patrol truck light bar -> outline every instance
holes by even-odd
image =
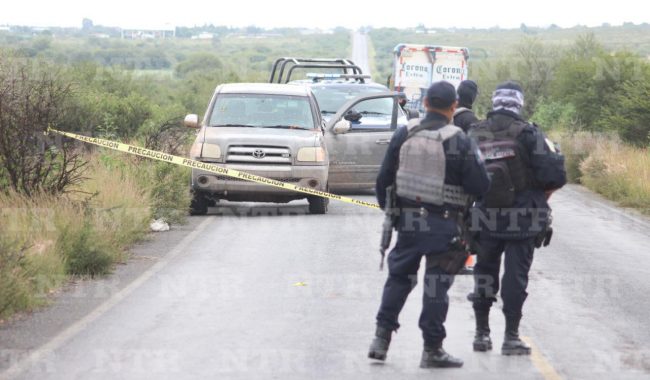
[[[311,68],[334,69],[340,70],[346,75],[350,70],[354,74],[362,74],[362,70],[350,60],[338,58],[334,59],[318,58],[305,58],[283,57],[276,60],[273,66],[270,78],[268,83],[288,83],[294,70],[298,68]],[[288,69],[287,79],[284,79],[285,69]]]
[[[315,82],[319,80],[338,79],[357,79],[362,82],[366,79],[370,79],[372,75],[364,74],[350,74],[328,73],[307,73],[307,78],[311,79]]]

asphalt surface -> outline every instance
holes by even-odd
[[[459,276],[451,290],[445,349],[465,360],[464,368],[451,370],[423,370],[418,368],[422,344],[418,324],[422,286],[415,288],[401,315],[402,328],[393,340],[386,364],[365,359],[374,330],[374,319],[386,273],[378,271],[379,257],[377,249],[383,215],[376,211],[333,201],[326,216],[307,215],[307,202],[299,201],[286,205],[224,204],[211,209],[211,216],[190,218],[188,224],[157,235],[133,249],[131,260],[106,279],[73,282],[52,298],[51,306],[0,326],[0,379],[427,379],[433,376],[440,379],[650,379],[650,296],[650,261],[646,258],[650,244],[650,219],[620,208],[577,186],[568,186],[553,196],[555,236],[551,246],[536,252],[521,333],[534,348],[532,357],[502,357],[498,349],[502,339],[503,319],[497,305],[491,317],[495,352],[472,353],[473,313],[465,297],[472,287],[472,278]],[[365,35],[353,35],[353,60],[369,73]],[[357,197],[372,202],[371,194]]]
[[[377,251],[382,215],[375,210],[334,202],[326,216],[308,215],[306,202],[297,201],[284,206],[230,203],[211,209],[211,216],[191,218],[188,225],[157,236],[134,248],[132,261],[105,280],[76,283],[55,298],[52,306],[0,328],[0,378],[35,379],[217,379],[418,379],[422,378],[461,379],[592,379],[596,377],[624,379],[650,379],[648,274],[650,266],[645,256],[650,245],[650,221],[631,212],[622,211],[579,187],[568,187],[553,196],[556,233],[552,246],[537,252],[521,331],[536,348],[532,357],[503,357],[498,350],[488,353],[472,353],[473,313],[465,297],[472,287],[471,277],[458,277],[451,291],[446,350],[466,360],[464,368],[456,370],[423,370],[418,368],[422,342],[417,326],[422,288],[419,284],[409,299],[401,317],[402,327],[394,339],[385,365],[366,359],[366,351],[373,334],[375,316],[386,272],[378,272],[379,256]],[[498,308],[493,313],[493,338],[498,349],[504,321]],[[357,196],[370,202],[373,196]]]

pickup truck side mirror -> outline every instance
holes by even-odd
[[[408,118],[408,120],[415,119],[420,117],[420,114],[418,110],[406,108],[405,110],[407,114]]]
[[[362,117],[362,114],[354,110],[351,109],[347,111],[344,116],[344,119],[351,122],[355,122],[359,121]]]
[[[344,119],[339,121],[334,125],[334,126],[332,130],[334,134],[343,134],[347,133],[351,129],[351,125],[350,121]]]
[[[188,114],[184,119],[184,124],[187,128],[191,128],[195,129],[199,128],[199,124],[198,115],[194,114]]]

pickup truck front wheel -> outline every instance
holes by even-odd
[[[209,201],[205,196],[205,195],[199,192],[192,192],[192,201],[191,199],[189,214],[192,215],[206,215],[208,211]]]
[[[329,199],[320,197],[308,197],[309,207],[309,214],[326,214],[328,210]]]

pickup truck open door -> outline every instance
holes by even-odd
[[[383,92],[374,94],[361,96],[347,102],[327,123],[325,131],[325,141],[330,155],[329,182],[329,188],[334,191],[339,190],[354,190],[374,188],[378,173],[389,143],[395,130],[401,125],[407,125],[407,119],[398,103],[399,94],[395,92]]]

